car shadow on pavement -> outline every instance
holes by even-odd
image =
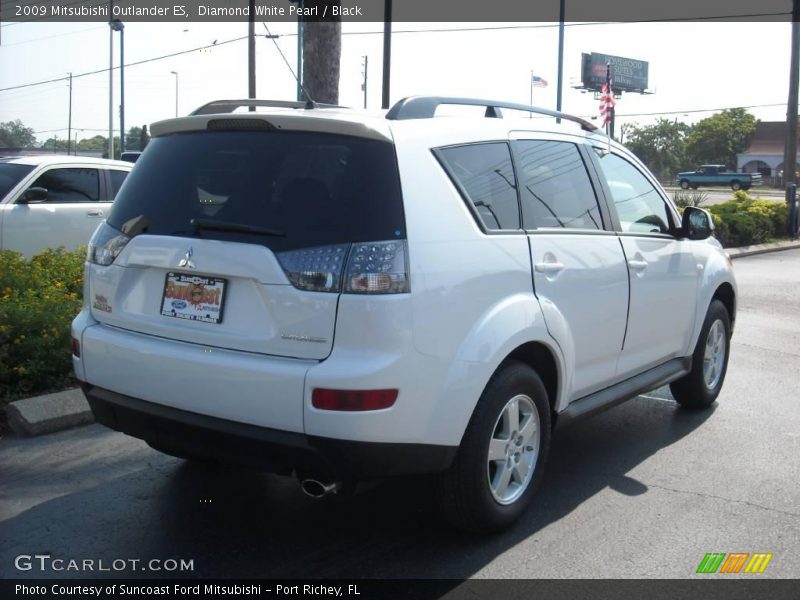
[[[431,483],[422,477],[388,481],[354,497],[318,501],[304,496],[295,480],[225,466],[188,463],[145,450],[142,469],[113,477],[92,487],[47,501],[3,522],[2,577],[65,576],[343,578],[467,578],[522,541],[535,538],[541,530],[569,515],[574,509],[606,488],[630,497],[648,493],[648,486],[627,474],[651,456],[687,436],[713,414],[713,410],[698,412],[683,411],[671,402],[650,397],[640,397],[592,419],[555,432],[542,489],[518,524],[501,534],[482,536],[451,530],[433,508]],[[16,572],[13,567],[14,555],[47,552],[59,557],[145,560],[175,558],[193,561],[193,571],[175,572],[129,570],[94,573],[56,573]]]

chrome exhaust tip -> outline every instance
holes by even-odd
[[[325,483],[315,479],[303,479],[300,483],[302,491],[308,496],[317,499],[325,497],[329,495],[338,493],[341,488],[341,483],[336,481],[327,483]]]

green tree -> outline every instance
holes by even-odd
[[[15,148],[32,148],[36,146],[36,139],[32,128],[26,127],[21,120],[17,120],[4,122],[0,123],[0,147]]]
[[[690,160],[694,166],[701,164],[724,164],[730,168],[736,168],[736,155],[746,150],[754,133],[757,119],[744,108],[733,108],[724,110],[698,122],[692,128],[687,138],[686,148]]]
[[[628,134],[627,147],[639,157],[658,178],[663,180],[672,179],[676,173],[686,167],[687,162],[686,153],[687,135],[691,128],[685,123],[660,117],[655,125],[636,126]]]
[[[79,151],[90,152],[101,152],[107,149],[107,138],[101,135],[96,135],[91,138],[85,138],[80,140],[77,146]]]
[[[132,126],[128,131],[125,137],[125,144],[126,148],[123,150],[140,150],[139,144],[142,130],[137,126]]]
[[[146,124],[142,127],[139,139],[139,150],[142,151],[145,149],[150,140],[150,136],[148,132],[148,128]]]
[[[50,137],[39,146],[39,149],[45,152],[67,152],[67,138],[61,139],[55,137]]]

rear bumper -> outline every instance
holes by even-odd
[[[370,479],[401,475],[439,472],[448,468],[455,456],[458,447],[417,444],[363,442],[320,437],[266,428],[191,412],[138,399],[84,383],[83,388],[96,420],[103,425],[161,447],[201,457],[254,467],[273,472],[284,472],[293,469],[324,477],[347,479]]]

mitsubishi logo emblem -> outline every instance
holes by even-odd
[[[178,266],[183,268],[196,269],[195,263],[191,260],[193,255],[193,249],[190,247],[188,251],[186,252],[184,257],[179,261]]]

